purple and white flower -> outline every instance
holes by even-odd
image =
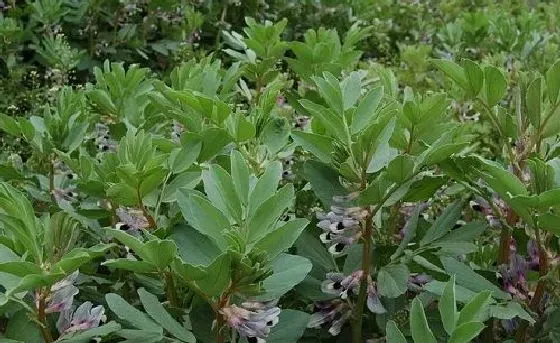
[[[60,313],[57,323],[57,328],[61,335],[72,332],[94,328],[99,326],[101,323],[106,321],[105,310],[103,306],[101,305],[94,307],[91,302],[85,302],[78,307],[73,314],[71,309],[68,309]]]
[[[116,225],[116,228],[134,234],[138,233],[141,230],[149,227],[149,223],[147,219],[144,215],[142,211],[137,209],[120,207],[116,209],[116,213],[120,220]]]
[[[280,308],[276,307],[276,301],[270,302],[243,302],[239,308],[236,304],[219,309],[228,326],[236,330],[241,337],[252,338],[259,340],[263,340],[270,334],[270,329],[278,323],[278,316],[281,312]]]
[[[72,307],[74,296],[78,294],[79,290],[74,284],[79,274],[79,271],[75,271],[75,272],[69,275],[64,279],[55,283],[55,284],[51,286],[49,295],[45,298],[46,304],[45,313],[51,313],[62,312],[68,310]],[[36,296],[36,303],[37,309],[39,306],[39,300]]]
[[[352,313],[349,304],[343,301],[337,299],[329,302],[316,302],[314,312],[311,316],[307,326],[309,328],[313,328],[317,329],[327,324],[330,324],[329,333],[334,336],[338,335],[346,321],[351,317]]]

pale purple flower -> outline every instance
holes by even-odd
[[[74,313],[69,309],[61,312],[57,323],[57,328],[62,335],[76,331],[85,330],[97,327],[106,320],[105,311],[104,307],[101,305],[94,307],[91,302],[85,302],[76,309]]]
[[[501,266],[501,271],[504,290],[516,297],[522,300],[528,299],[528,287],[526,279],[526,275],[528,270],[528,264],[525,258],[515,253],[511,253],[509,264]]]
[[[324,231],[320,236],[322,242],[329,245],[329,252],[336,256],[344,254],[349,246],[353,244],[360,238],[361,234],[359,223],[368,213],[366,209],[359,207],[346,207],[345,205],[356,197],[355,192],[347,196],[337,196],[333,197],[333,205],[330,212],[326,213],[318,213],[316,217],[320,220],[316,225]]]
[[[46,304],[45,313],[51,313],[62,312],[70,309],[73,303],[74,296],[78,294],[79,290],[74,284],[80,272],[76,271],[69,275],[64,279],[55,283],[55,284],[50,287],[50,292],[45,300]],[[38,307],[38,299],[35,301],[37,302],[36,306]]]
[[[534,270],[538,270],[539,268],[539,261],[540,259],[539,254],[539,250],[535,240],[529,240],[527,243],[527,250],[529,257],[530,261],[529,264],[531,269]]]
[[[305,130],[309,124],[310,120],[310,118],[306,116],[299,116],[295,118],[294,128],[298,129]]]
[[[340,273],[329,273],[326,275],[327,279],[323,282],[321,287],[323,292],[330,294],[334,294],[338,296],[342,299],[347,299],[349,295],[357,295],[359,291],[360,283],[363,274],[363,270],[359,270],[347,276]]]
[[[116,209],[116,213],[120,220],[116,225],[116,228],[134,234],[141,230],[149,227],[149,223],[141,210],[130,208],[126,208],[120,207]]]
[[[425,284],[431,281],[432,281],[432,277],[424,273],[418,274],[419,273],[415,273],[410,275],[409,276],[407,285],[409,290],[415,292],[420,292]]]
[[[171,125],[171,138],[178,142],[182,134],[185,130],[184,126],[180,123],[176,121],[172,121],[174,122]]]
[[[377,314],[381,314],[386,312],[386,310],[381,302],[381,301],[378,294],[376,284],[372,282],[369,282],[368,286],[367,295],[367,306],[370,311]]]
[[[323,302],[319,302],[315,303],[315,311],[311,316],[307,326],[309,328],[314,328],[318,329],[327,324],[330,324],[329,333],[334,336],[338,335],[346,321],[349,319],[352,313],[349,304],[340,300],[333,300],[335,301]]]
[[[276,301],[271,302],[248,302],[242,303],[240,308],[236,304],[219,309],[228,326],[236,330],[241,337],[261,339],[262,340],[268,336],[271,328],[275,326],[278,322],[278,316],[281,312],[280,308],[276,307]]]
[[[78,195],[79,194],[72,189],[70,188],[65,189],[63,188],[56,188],[52,190],[52,193],[54,197],[57,202],[73,202],[77,201]]]
[[[286,101],[284,96],[280,95],[278,97],[277,95],[276,101],[276,105],[280,107],[283,107],[285,105]]]
[[[503,327],[508,334],[515,332],[518,326],[516,320],[514,319],[510,319],[508,320],[501,320],[502,327]]]

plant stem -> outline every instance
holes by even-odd
[[[165,287],[166,297],[170,304],[172,308],[178,308],[179,306],[178,298],[172,273],[168,272],[165,272]]]
[[[54,341],[51,333],[47,325],[45,309],[46,305],[45,300],[45,293],[40,290],[39,291],[39,300],[37,312],[38,316],[38,319],[40,323],[40,329],[45,343],[50,343]]]
[[[144,216],[147,220],[150,228],[155,229],[157,228],[157,225],[155,220],[148,212],[143,204],[141,195],[140,194],[140,190],[138,187],[137,192],[138,206],[139,206]]]
[[[221,309],[229,304],[230,298],[233,288],[231,282],[229,286],[220,298],[215,311],[217,325],[216,326],[217,331],[216,338],[216,343],[225,343],[225,338],[222,332],[225,322],[223,317],[219,311]]]
[[[171,170],[166,176],[163,182],[162,188],[160,193],[158,199],[154,212],[154,214],[156,218],[159,216],[159,212],[163,198],[164,193],[166,188],[167,183],[172,174]]]
[[[362,326],[363,322],[362,317],[367,298],[368,279],[370,271],[371,261],[371,237],[373,225],[373,213],[370,213],[366,219],[365,225],[362,237],[364,242],[361,269],[363,273],[360,283],[360,288],[354,314],[353,337],[353,343],[362,343]]]
[[[49,165],[49,192],[51,199],[56,206],[57,203],[56,198],[54,194],[55,187],[54,182],[55,173],[54,168],[54,162],[52,158],[50,158]]]

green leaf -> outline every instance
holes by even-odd
[[[477,294],[470,302],[466,304],[460,312],[457,324],[458,327],[465,323],[476,321],[483,321],[485,320],[484,316],[492,298],[492,291],[484,291]]]
[[[202,148],[202,142],[199,140],[188,140],[186,144],[182,148],[174,150],[170,155],[169,160],[173,173],[177,174],[181,173],[190,168],[197,159],[199,155]]]
[[[11,339],[16,339],[20,342],[31,343],[43,343],[44,339],[42,338],[40,329],[36,323],[29,318],[29,313],[25,310],[19,310],[12,314],[10,318],[7,322],[2,338]]]
[[[200,183],[201,177],[201,170],[195,170],[193,171],[186,171],[175,176],[170,183],[167,184],[163,193],[162,198],[162,202],[168,203],[177,201],[176,192],[181,188],[189,189],[193,189]]]
[[[162,328],[153,321],[144,313],[138,310],[131,305],[123,299],[120,295],[112,293],[108,293],[105,297],[108,307],[122,320],[127,322],[131,324],[135,327],[144,330],[155,332],[162,333]]]
[[[508,302],[504,305],[490,305],[489,308],[490,316],[494,318],[505,320],[509,320],[518,317],[529,322],[532,326],[535,322],[535,321],[527,311],[517,302]]]
[[[183,224],[175,227],[170,237],[170,238],[174,240],[178,248],[178,254],[186,263],[194,265],[208,266],[221,254],[221,250],[212,239],[189,226]]]
[[[402,264],[396,265],[389,265],[382,267],[379,271],[377,279],[377,285],[379,294],[388,298],[395,298],[400,295],[405,293],[407,289],[408,279],[410,273],[406,265]]]
[[[199,287],[209,296],[215,296],[221,294],[226,288],[230,282],[231,268],[231,259],[230,254],[224,253],[217,258],[211,265],[204,270],[207,276],[200,280],[196,281]]]
[[[466,303],[470,301],[476,294],[476,293],[464,287],[459,285],[455,285],[455,293],[456,301],[462,303]],[[442,282],[434,280],[435,281],[431,281],[424,285],[424,290],[439,296],[442,296],[447,283]]]
[[[313,117],[318,118],[325,127],[330,134],[342,142],[349,142],[349,133],[345,122],[344,121],[342,116],[329,109],[305,99],[299,101],[300,103]]]
[[[487,66],[484,70],[484,95],[487,105],[491,107],[495,106],[503,97],[505,95],[507,88],[507,83],[505,78],[503,74],[500,70],[495,67],[491,66]]]
[[[416,205],[414,211],[406,223],[404,227],[405,231],[405,234],[403,239],[391,257],[391,260],[394,260],[399,257],[409,244],[415,236],[418,225],[418,221],[420,212],[420,206]]]
[[[116,202],[121,205],[128,206],[132,206],[137,205],[138,202],[137,193],[135,189],[129,185],[125,183],[117,183],[110,186],[107,190],[107,196]]]
[[[386,342],[389,343],[407,343],[405,336],[402,333],[397,326],[397,325],[394,321],[390,320],[388,320],[386,326]]]
[[[558,96],[560,89],[560,60],[557,60],[548,70],[546,73],[547,95],[549,99],[552,104],[556,104],[558,101]]]
[[[249,198],[249,208],[247,216],[251,216],[260,205],[276,193],[279,183],[282,177],[282,166],[280,162],[273,162],[267,166],[264,173],[258,180],[255,186],[250,193]]]
[[[281,254],[272,262],[273,274],[263,281],[263,286],[265,290],[265,294],[259,297],[262,299],[277,299],[298,284],[303,281],[307,274],[311,271],[312,263],[307,258],[295,255]]]
[[[137,342],[148,343],[154,343],[161,342],[163,338],[163,333],[161,329],[158,333],[157,331],[143,330],[123,329],[119,331],[118,330],[117,335],[126,339],[123,343],[133,343]]]
[[[410,327],[413,339],[415,343],[437,343],[437,342],[431,330],[428,325],[422,303],[417,297],[412,301],[412,305],[410,313]]]
[[[412,176],[414,168],[414,160],[411,156],[407,155],[400,155],[395,158],[388,164],[386,176],[388,180],[397,183],[402,183]]]
[[[302,147],[305,151],[309,151],[314,155],[321,161],[327,164],[331,162],[331,155],[333,151],[332,138],[326,136],[300,131],[294,131],[290,134],[292,138],[297,145]]]
[[[291,206],[294,200],[294,191],[293,184],[289,183],[279,190],[277,193],[261,204],[252,216],[247,221],[247,234],[248,242],[251,243],[255,242],[268,234],[284,212]]]
[[[171,263],[177,254],[177,248],[175,244],[172,240],[167,239],[163,240],[157,239],[151,239],[144,244],[143,253],[142,258],[158,267],[162,271]]]
[[[177,193],[177,202],[185,219],[186,219],[189,224],[201,233],[213,239],[214,241],[220,249],[225,250],[228,244],[224,234],[230,227],[230,224],[228,220],[220,210],[216,208],[207,200],[197,195],[188,193],[184,190],[180,189]]]
[[[502,291],[495,285],[480,275],[475,272],[465,264],[458,261],[451,257],[441,257],[441,261],[446,271],[449,275],[455,275],[457,284],[461,285],[470,290],[476,292],[486,291],[488,290],[492,292],[493,297],[504,300],[509,300],[511,297],[506,293]]]
[[[263,129],[259,136],[261,140],[267,147],[270,153],[273,155],[277,153],[287,144],[290,132],[290,127],[288,121],[284,118],[271,118],[268,122]]]
[[[451,343],[468,343],[478,336],[485,326],[482,322],[469,322],[458,326],[452,334],[448,342]]]
[[[381,101],[383,97],[384,90],[382,86],[380,87],[376,87],[369,91],[367,95],[361,100],[353,116],[351,128],[351,133],[355,134],[370,126],[375,120],[377,118],[376,113]]]
[[[548,231],[559,237],[560,237],[560,216],[551,214],[549,213],[546,213],[539,215],[538,220],[539,227]]]
[[[221,152],[224,147],[232,141],[232,139],[228,133],[224,130],[220,128],[210,128],[201,132],[200,134],[202,138],[202,148],[198,157],[198,162],[205,162],[210,160],[216,155]]]
[[[269,259],[274,259],[277,255],[291,247],[309,223],[309,221],[305,219],[295,219],[276,229],[258,241],[253,248],[267,253]]]
[[[78,331],[74,333],[66,334],[59,338],[56,342],[67,343],[90,343],[94,338],[99,337],[103,337],[115,332],[119,330],[121,327],[117,322],[112,321],[98,327],[90,329],[83,331]]]
[[[137,273],[152,273],[157,271],[157,267],[152,264],[144,261],[136,261],[124,258],[117,259],[110,259],[103,262],[102,265],[103,265],[115,268],[120,269],[131,271]]]
[[[33,263],[23,261],[19,262],[15,261],[13,262],[8,262],[0,263],[0,272],[2,272],[22,277],[32,274],[36,274],[43,275],[43,270],[39,266]]]
[[[195,342],[196,340],[193,334],[176,321],[165,309],[156,296],[148,292],[143,288],[139,288],[138,293],[141,301],[144,308],[151,318],[174,336],[184,342]]]
[[[478,65],[478,64],[470,60],[466,59],[463,62],[463,66],[468,85],[468,92],[469,96],[473,98],[478,95],[483,85],[484,79],[484,74],[482,70]]]
[[[441,215],[436,219],[432,225],[426,232],[426,233],[420,242],[420,246],[425,246],[442,237],[453,228],[457,221],[461,217],[462,203],[459,201],[457,201],[445,208]]]
[[[267,343],[297,343],[302,336],[307,327],[307,323],[309,322],[310,315],[304,312],[288,309],[287,309],[280,312],[278,324],[272,328],[270,333],[266,340]]]
[[[449,60],[432,60],[436,67],[441,70],[444,74],[458,84],[462,89],[469,90],[469,84],[463,68],[454,62]]]
[[[316,161],[310,160],[305,162],[304,167],[304,175],[311,183],[313,191],[322,203],[325,209],[331,206],[333,197],[339,195],[346,195],[346,189],[340,184],[338,173],[326,164]]]
[[[249,188],[249,181],[250,179],[249,168],[245,160],[239,151],[233,150],[230,156],[231,164],[231,174],[236,191],[242,203],[246,205],[248,204]]]
[[[205,191],[213,206],[219,209],[223,213],[234,219],[239,223],[242,221],[242,208],[241,203],[236,191],[232,178],[223,168],[218,165],[211,165],[209,170],[203,171],[202,176]]]
[[[452,334],[455,329],[455,324],[457,320],[457,313],[455,297],[455,278],[453,275],[447,283],[439,300],[438,304],[438,308],[445,331],[450,335]]]
[[[342,94],[338,80],[329,72],[324,72],[322,77],[312,77],[318,88],[319,92],[325,101],[329,104],[330,108],[334,109],[338,114],[342,114],[344,109],[344,104]]]
[[[308,258],[314,263],[314,272],[317,268],[320,272],[322,278],[325,273],[337,269],[334,259],[317,237],[312,234],[308,231],[304,231],[300,236],[296,242],[295,245],[297,249],[298,255]]]
[[[361,94],[361,85],[362,77],[360,71],[352,71],[350,75],[343,80],[340,85],[342,89],[343,101],[343,108],[345,111],[351,108],[357,101]]]
[[[386,167],[389,163],[398,153],[397,149],[390,146],[389,143],[394,131],[396,123],[396,118],[392,118],[383,129],[377,138],[376,149],[372,156],[367,169],[367,173],[374,173]]]
[[[541,87],[542,81],[540,77],[534,80],[528,85],[526,97],[526,102],[527,114],[529,121],[535,129],[539,129],[541,124],[541,112],[542,94]]]

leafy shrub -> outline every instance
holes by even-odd
[[[14,1],[0,2],[0,45],[2,60],[0,127],[4,147],[0,160],[0,332],[5,342],[308,342],[423,342],[515,341],[554,342],[558,340],[558,270],[560,186],[559,144],[560,64],[556,59],[558,5],[452,1],[448,2],[336,1],[211,2],[34,0],[22,5]]]

